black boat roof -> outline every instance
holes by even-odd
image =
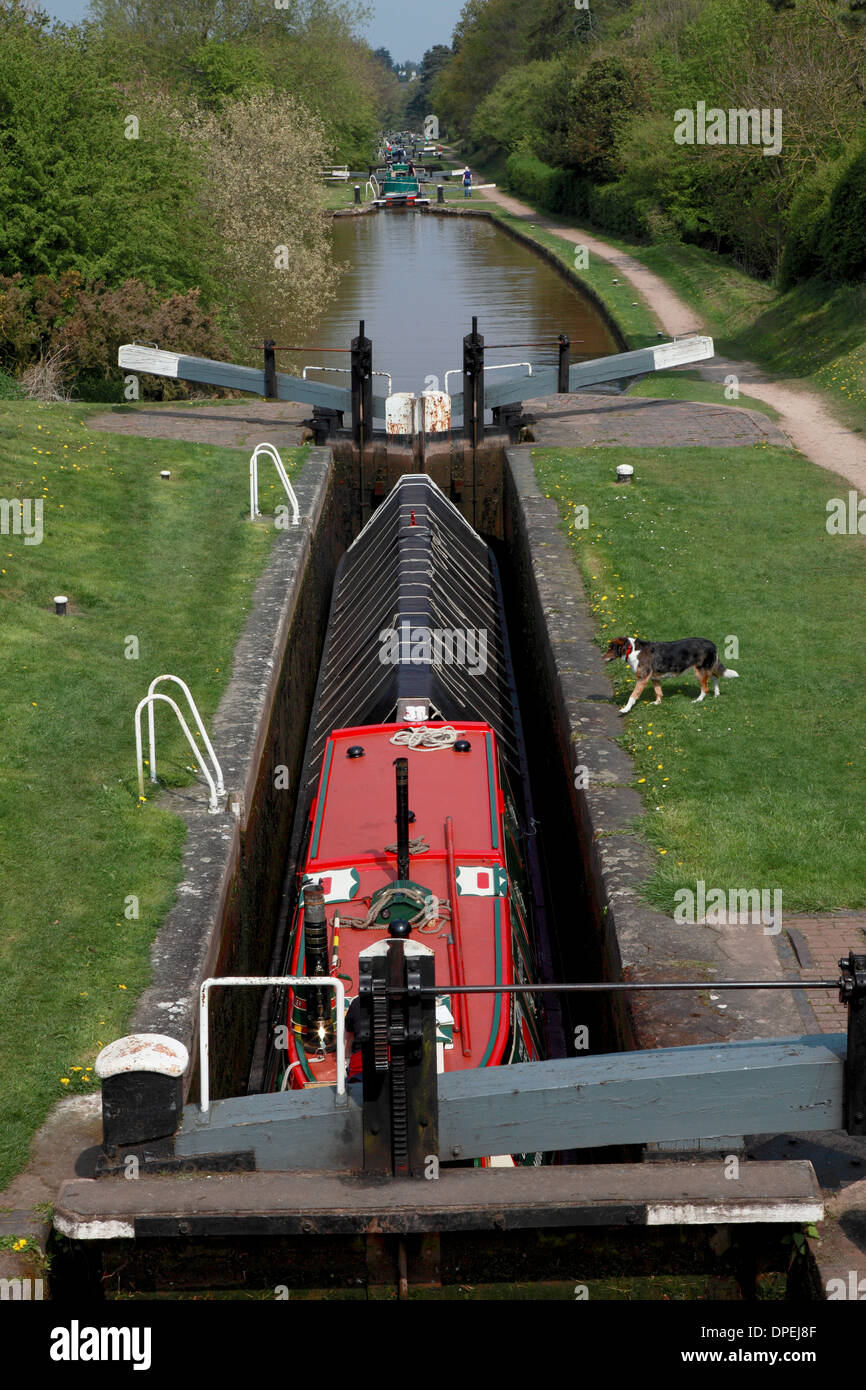
[[[521,768],[517,706],[497,566],[489,547],[427,474],[404,474],[344,555],[337,570],[326,639],[305,756],[301,795],[313,791],[328,734],[334,729],[396,720],[400,702],[412,699],[429,704],[431,717],[454,723],[462,719],[489,722],[499,739],[505,759],[519,777]]]

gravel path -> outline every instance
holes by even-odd
[[[817,465],[840,475],[862,492],[866,494],[866,442],[859,434],[839,423],[831,413],[820,396],[789,381],[769,377],[753,364],[715,357],[712,364],[699,369],[707,380],[722,380],[727,374],[736,374],[744,393],[767,402],[779,412],[781,426],[795,447]],[[547,221],[527,205],[495,189],[488,189],[485,196],[514,215],[529,220],[567,241],[585,246],[632,282],[658,317],[663,329],[672,336],[680,333],[708,331],[696,314],[663,280],[636,260],[580,229],[564,227]]]
[[[182,402],[158,403],[135,410],[123,409],[109,410],[91,418],[90,427],[117,434],[129,434],[148,438],[169,439],[248,450],[265,440],[279,448],[289,448],[300,444],[308,433],[300,423],[313,412],[311,407],[287,402],[270,402],[252,398],[248,401],[230,404],[186,405]]]

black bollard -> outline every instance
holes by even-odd
[[[483,437],[484,419],[484,340],[477,330],[477,317],[472,318],[472,333],[465,336],[463,342],[463,359],[464,437],[469,441],[474,449]]]
[[[351,390],[353,435],[355,442],[362,447],[369,442],[372,431],[372,341],[365,336],[365,323],[361,320],[359,336],[351,341]]]
[[[186,1047],[174,1038],[153,1034],[132,1034],[117,1040],[103,1049],[97,1057],[95,1071],[102,1083],[103,1146],[107,1152],[115,1151],[119,1146],[144,1144],[171,1136],[176,1132],[183,1111],[183,1079],[189,1060]]]
[[[437,204],[444,204],[444,185],[440,184],[437,187]]]
[[[569,394],[570,343],[570,338],[565,334],[559,334],[559,363],[558,392],[562,394]]]
[[[361,192],[360,185],[354,185],[354,203],[359,206],[361,202]]]
[[[277,399],[277,386],[275,352],[275,340],[266,339],[264,343],[264,361],[265,399]]]

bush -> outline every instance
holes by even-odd
[[[21,399],[24,393],[18,382],[12,377],[0,369],[0,400],[10,400]]]
[[[598,186],[589,184],[586,199],[587,214],[596,225],[608,231],[641,240],[650,240],[652,235],[652,225],[646,205],[635,201],[615,183]]]
[[[534,155],[519,151],[511,155],[506,162],[506,175],[509,187],[516,193],[525,197],[538,207],[551,212],[573,212],[578,210],[576,204],[579,200],[574,186],[576,181],[572,175],[546,164]]]
[[[559,64],[538,61],[510,69],[477,108],[471,126],[471,137],[475,144],[491,151],[512,153],[522,149],[532,153],[541,146],[543,139],[542,131],[550,93],[559,71]]]
[[[200,305],[198,290],[164,296],[132,279],[114,289],[101,282],[85,285],[74,270],[56,279],[40,275],[29,285],[20,274],[0,278],[0,361],[8,367],[30,369],[62,352],[65,381],[84,399],[115,399],[118,379],[117,354],[118,345],[136,340],[155,341],[171,351],[225,359],[229,350],[212,314]],[[157,378],[141,378],[147,396],[164,400],[188,394],[187,385]]]
[[[518,152],[509,157],[506,166],[509,187],[538,207],[554,213],[586,218],[603,230],[639,239],[652,239],[652,208],[649,200],[635,200],[617,184],[596,185],[567,171],[548,166],[532,155]]]
[[[836,281],[855,282],[866,278],[866,174],[866,145],[847,164],[831,193],[827,209],[809,249],[814,245],[818,259],[818,272]]]

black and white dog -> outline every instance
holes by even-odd
[[[603,658],[605,662],[621,658],[630,665],[637,678],[635,687],[625,706],[620,709],[620,713],[628,713],[639,698],[648,683],[652,681],[656,697],[654,703],[659,704],[662,698],[661,677],[680,674],[693,667],[700,683],[701,691],[695,702],[701,702],[708,693],[710,676],[714,682],[714,695],[719,696],[719,677],[736,678],[739,673],[725,667],[719,658],[715,644],[704,638],[690,638],[672,642],[651,642],[623,637],[612,640]]]

